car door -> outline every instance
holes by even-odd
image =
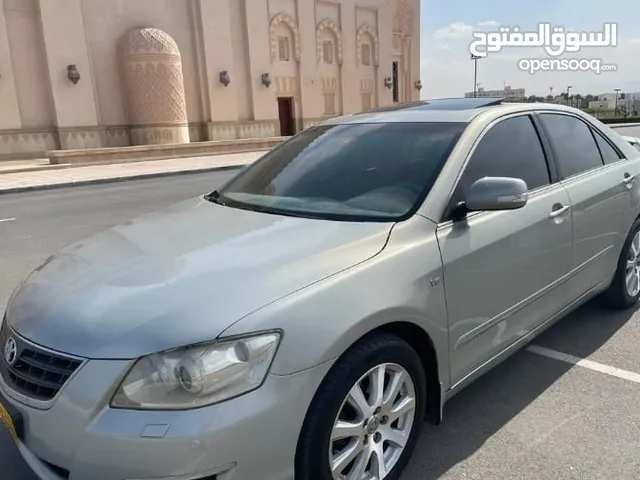
[[[599,132],[585,121],[574,115],[562,113],[539,113],[545,133],[548,137],[561,182],[567,191],[571,202],[573,225],[573,250],[572,273],[569,283],[569,298],[575,300],[608,282],[615,271],[620,250],[634,218],[631,190],[638,181],[629,163],[625,161],[624,155]]]
[[[519,210],[470,213],[463,220],[451,221],[447,214],[436,230],[441,251],[450,331],[451,377],[455,384],[561,309],[565,302],[566,285],[561,281],[571,268],[571,218],[568,214],[569,197],[563,187],[553,181],[544,149],[532,117],[528,115],[517,115],[501,119],[485,129],[478,141],[454,189],[450,205],[463,201],[466,193],[473,182],[485,176],[515,177],[523,179],[529,187],[529,201]]]

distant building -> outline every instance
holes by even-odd
[[[640,100],[640,93],[634,92],[632,93],[618,92],[616,101],[616,92],[609,92],[597,95],[598,100],[596,100],[589,102],[589,108],[608,110],[614,110],[617,104],[618,109],[623,109],[629,112],[638,111],[638,107]]]
[[[486,90],[483,88],[479,88],[475,94],[476,97],[501,97],[508,101],[520,101],[526,99],[525,88],[519,88],[515,89],[509,86],[505,86],[503,90]],[[468,92],[464,94],[466,98],[474,98],[474,92]]]
[[[588,107],[591,109],[601,109],[605,110],[614,109],[615,107],[615,101],[603,100],[594,100],[589,102]]]
[[[46,150],[97,148],[288,136],[335,115],[355,113],[396,103],[415,101],[420,99],[420,0],[117,0],[1,0],[0,5],[0,157],[43,157]]]
[[[598,99],[590,102],[589,103],[589,108],[613,110],[616,105],[616,92],[612,93],[606,93],[597,95]],[[621,95],[619,94],[617,95],[618,101],[618,105],[621,105]]]

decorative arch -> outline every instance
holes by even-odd
[[[321,33],[325,30],[330,30],[333,34],[335,36],[337,48],[337,61],[338,65],[342,65],[343,61],[343,48],[342,35],[340,30],[336,24],[332,21],[328,19],[324,19],[317,27],[317,35],[316,39],[317,45],[317,61],[320,62],[322,61],[323,53],[323,47],[321,37]]]
[[[300,63],[300,34],[298,26],[291,17],[284,13],[278,13],[272,20],[270,26],[270,41],[271,57],[272,61],[276,60],[278,51],[277,36],[276,30],[279,25],[284,23],[291,31],[293,35],[293,48],[295,61]]]
[[[379,66],[379,42],[377,34],[375,29],[371,26],[365,24],[360,27],[357,33],[356,43],[357,49],[357,56],[358,64],[361,64],[362,59],[361,56],[361,51],[363,40],[365,35],[369,35],[373,40],[374,47],[373,62],[375,67]]]

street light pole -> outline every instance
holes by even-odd
[[[473,97],[476,98],[477,94],[477,62],[480,57],[476,55],[472,54],[471,55],[471,60],[474,61],[474,76],[473,93]]]
[[[567,86],[566,97],[567,95],[567,106],[569,106],[569,99],[570,91],[572,88],[572,86]]]
[[[616,95],[615,98],[614,117],[618,116],[617,115],[618,96],[618,95],[621,90],[620,88],[615,88],[614,91]]]

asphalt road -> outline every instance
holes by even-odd
[[[611,313],[590,304],[559,323],[536,340],[533,344],[599,363],[577,366],[526,351],[521,351],[452,399],[445,409],[445,421],[439,428],[425,425],[415,454],[403,479],[552,480],[637,480],[640,476],[640,376],[640,322],[635,312]],[[226,172],[204,174],[0,196],[0,309],[4,306],[14,286],[45,258],[62,247],[98,231],[134,217],[211,190],[231,174]],[[3,430],[0,434],[0,478],[10,480],[37,480],[21,460],[7,434]]]

